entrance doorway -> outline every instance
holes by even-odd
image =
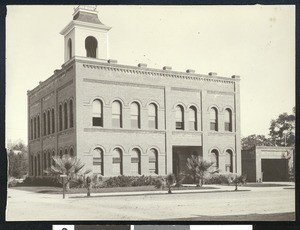
[[[202,146],[173,146],[173,173],[174,173],[176,177],[178,177],[187,170],[187,165],[186,167],[187,159],[192,155],[197,155],[201,157],[202,158],[203,157],[202,150]],[[192,180],[186,179],[182,182],[185,183],[192,183]]]
[[[263,179],[264,182],[278,181],[287,181],[289,180],[288,167],[288,160],[286,159],[262,159],[261,161],[262,165]]]

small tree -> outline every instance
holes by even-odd
[[[239,175],[239,176],[237,175],[233,180],[232,178],[231,184],[232,182],[235,186],[235,190],[233,191],[237,191],[238,189],[238,185],[245,184],[246,182],[246,176],[244,175]]]
[[[10,140],[8,144],[7,144],[8,164],[8,169],[9,169],[8,173],[9,177],[20,178],[24,177],[28,172],[28,149],[26,145],[24,144],[22,140],[19,140],[12,143]]]
[[[205,174],[211,173],[212,174],[218,172],[218,170],[210,170],[213,164],[212,162],[202,161],[199,155],[192,155],[191,157],[187,158],[187,164],[186,162],[187,170],[183,173],[184,177],[188,177],[192,178],[193,182],[195,183],[197,187],[202,187],[204,179],[204,177],[207,175]]]
[[[175,175],[171,173],[169,174],[164,178],[159,178],[155,180],[155,188],[158,189],[164,189],[162,188],[167,187],[168,189],[168,193],[170,194],[172,193],[171,188],[174,184],[176,181]]]
[[[68,155],[64,155],[61,159],[59,156],[56,156],[52,157],[53,161],[54,161],[54,165],[53,165],[44,172],[46,173],[53,176],[59,177],[59,175],[67,175],[66,182],[66,190],[70,190],[70,182],[75,176],[79,174],[85,165],[80,160],[75,157],[72,157]],[[83,174],[83,175],[87,174],[91,172],[91,170],[86,170]]]
[[[175,182],[176,181],[175,179],[175,175],[171,173],[167,175],[165,179],[166,181],[166,185],[168,188],[168,193],[170,194],[172,193],[171,188]]]

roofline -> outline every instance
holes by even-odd
[[[191,73],[178,71],[172,70],[168,70],[152,68],[135,66],[122,64],[114,63],[109,63],[110,60],[102,59],[95,59],[83,57],[76,56],[75,59],[80,62],[82,63],[87,61],[88,62],[94,64],[106,66],[110,66],[124,68],[130,68],[136,70],[144,71],[155,72],[163,74],[178,75],[187,76],[200,77],[210,79],[216,79],[229,81],[233,82],[240,81],[240,76],[234,74],[231,78],[227,77],[218,76],[202,74]]]
[[[27,90],[27,95],[30,95],[34,93],[40,88],[42,88],[45,84],[49,82],[53,79],[59,76],[64,73],[64,71],[68,69],[72,64],[76,62],[83,63],[93,64],[106,67],[111,67],[129,69],[146,72],[152,72],[161,74],[166,75],[174,75],[187,77],[191,77],[202,78],[212,80],[220,80],[232,82],[236,82],[240,81],[240,77],[234,74],[231,78],[219,76],[214,76],[202,74],[190,73],[178,71],[170,70],[159,69],[143,67],[127,65],[114,63],[109,63],[110,60],[104,59],[98,59],[75,56],[74,57],[66,62],[62,65],[60,70],[55,70],[53,75],[52,75],[44,81],[40,81],[38,86],[37,86],[31,90]]]
[[[291,147],[277,146],[255,146],[256,149],[280,149],[285,150],[283,149],[289,150],[287,149],[292,149],[295,147]]]

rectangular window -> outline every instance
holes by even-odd
[[[120,119],[120,115],[114,115],[113,113],[112,118],[112,126],[115,128],[121,128],[122,126],[121,120]]]
[[[216,122],[210,122],[210,130],[213,131],[217,131],[217,126]]]
[[[184,129],[183,126],[183,122],[176,121],[176,129],[179,130],[183,130]]]
[[[131,119],[131,128],[137,129],[138,127],[139,129],[139,124],[138,117],[132,116]]]
[[[140,174],[139,159],[140,158],[131,158],[131,174],[135,175],[136,174]]]
[[[150,174],[157,174],[157,169],[156,162],[149,162],[149,170]]]
[[[93,126],[98,126],[103,127],[102,120],[102,118],[100,117],[93,117]]]
[[[157,126],[155,117],[149,117],[148,125],[150,129],[157,129]]]
[[[225,122],[225,131],[230,131],[231,132],[232,131],[230,125],[230,123],[229,122]]]
[[[102,174],[102,162],[101,158],[93,158],[93,173],[96,174]]]
[[[196,122],[194,121],[190,121],[189,124],[189,130],[194,131],[196,130]]]

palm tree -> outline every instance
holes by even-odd
[[[171,188],[175,182],[175,175],[171,173],[167,175],[165,179],[166,180],[166,184],[168,188],[168,193],[170,194],[172,193]]]
[[[234,179],[233,178],[231,182],[234,183],[235,187],[235,190],[233,191],[237,191],[238,189],[238,185],[243,184],[247,183],[246,182],[246,176],[242,175],[238,176],[237,174],[236,177]]]
[[[197,187],[202,187],[204,178],[207,173],[211,173],[212,174],[220,171],[218,170],[210,170],[213,164],[212,162],[202,161],[199,155],[191,155],[191,157],[187,158],[187,164],[186,162],[187,170],[182,174],[186,177],[190,177],[192,178],[194,183],[197,184]]]
[[[169,174],[164,178],[160,178],[156,179],[155,184],[155,188],[158,189],[163,189],[165,186],[168,187],[168,193],[170,194],[172,193],[171,188],[174,184],[176,181],[175,175],[171,173]]]
[[[75,176],[79,174],[85,165],[80,160],[75,157],[72,157],[68,155],[64,155],[62,158],[58,156],[51,157],[53,158],[54,163],[51,167],[46,170],[43,171],[49,175],[59,177],[59,175],[66,175],[66,190],[70,190],[70,182]],[[88,169],[82,174],[87,174],[91,172],[92,171]]]

